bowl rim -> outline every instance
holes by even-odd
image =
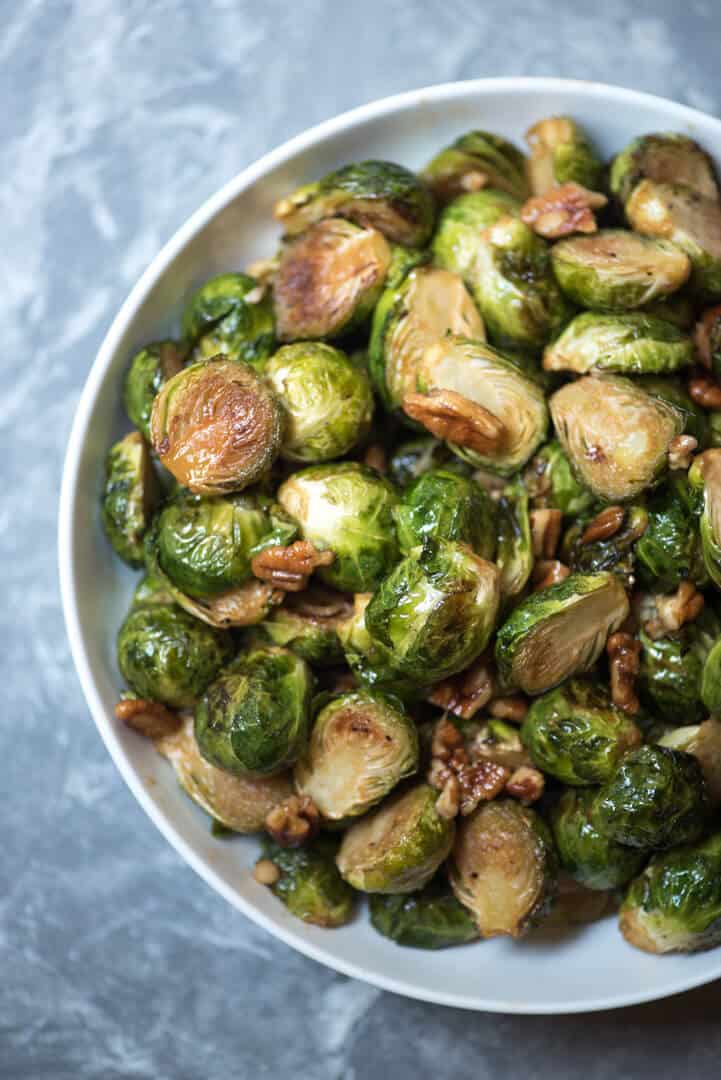
[[[588,99],[598,98],[628,107],[639,105],[662,107],[681,123],[716,124],[721,144],[721,121],[702,111],[653,94],[599,82],[551,77],[496,77],[440,83],[391,95],[346,111],[298,133],[233,176],[193,212],[161,248],[130,291],[106,333],[84,383],[74,415],[63,464],[58,516],[58,564],[62,609],[74,665],[92,718],[117,768],[136,800],[176,852],[206,883],[246,917],[294,949],[333,970],[410,999],[470,1010],[527,1015],[562,1015],[620,1008],[657,1000],[721,979],[721,960],[704,973],[676,979],[659,989],[649,988],[647,992],[601,996],[589,1002],[518,1003],[437,989],[433,993],[415,987],[404,979],[366,970],[357,964],[334,957],[332,948],[320,947],[274,922],[230,887],[201,856],[197,856],[170,819],[158,807],[125,754],[95,685],[83,636],[76,599],[76,573],[74,551],[81,456],[96,401],[107,368],[130,322],[173,259],[220,211],[277,166],[338,133],[348,131],[368,121],[425,104],[437,104],[472,94],[570,93]]]

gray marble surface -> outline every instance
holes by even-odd
[[[539,1019],[468,1014],[407,1001],[333,974],[294,953],[242,919],[183,865],[135,803],[105,752],[85,707],[66,644],[56,583],[55,518],[63,449],[77,398],[89,365],[114,312],[140,271],[191,210],[240,168],[302,128],[354,105],[421,84],[486,75],[560,75],[612,81],[660,93],[717,113],[721,104],[718,53],[721,11],[714,0],[602,0],[441,0],[368,0],[356,4],[310,0],[291,2],[99,0],[0,2],[0,322],[2,326],[0,434],[0,557],[6,585],[0,610],[0,668],[5,695],[0,735],[3,836],[0,860],[0,1077],[57,1080],[270,1077],[322,1080],[431,1076],[607,1080],[717,1076],[721,1050],[721,983],[664,1003],[590,1017]]]

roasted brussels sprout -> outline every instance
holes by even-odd
[[[599,498],[613,502],[626,501],[635,497],[655,482],[666,465],[669,444],[683,429],[683,418],[679,410],[665,401],[647,393],[631,381],[617,376],[586,376],[564,386],[553,395],[549,402],[551,414],[558,438],[580,480]]]
[[[702,554],[698,521],[694,511],[686,477],[682,474],[674,474],[667,483],[651,494],[647,504],[647,527],[635,545],[635,555],[642,583],[658,591],[669,592],[677,588],[682,581],[690,580],[699,585],[705,584],[706,577]]]
[[[633,374],[667,373],[689,365],[693,362],[693,345],[691,339],[673,324],[645,313],[609,314],[587,312],[575,317],[558,338],[544,350],[543,367],[550,371],[568,371],[584,375],[592,371],[606,371]]]
[[[706,198],[717,199],[719,194],[711,159],[696,142],[684,135],[672,133],[646,135],[635,138],[612,160],[609,177],[610,188],[621,204],[625,205],[637,184],[646,179],[658,182],[683,184]]]
[[[463,944],[476,940],[479,936],[476,924],[465,907],[458,901],[443,878],[436,878],[418,893],[395,895],[374,894],[369,898],[370,919],[373,926],[378,932],[401,946],[435,950]]]
[[[684,252],[690,262],[690,287],[701,296],[712,300],[721,297],[721,203],[717,197],[709,198],[680,183],[662,183],[643,179],[634,189],[626,204],[626,214],[633,229],[646,236],[663,238],[660,242]]]
[[[702,718],[701,690],[704,668],[714,644],[721,635],[721,625],[708,605],[699,618],[683,626],[677,631],[656,639],[649,636],[643,628],[638,632],[642,647],[638,686],[642,699],[650,709],[669,722],[676,723],[682,720],[687,723],[696,722]]]
[[[214,819],[226,828],[239,833],[254,833],[263,830],[265,818],[271,809],[293,793],[289,774],[285,773],[270,777],[251,778],[235,776],[210,764],[200,755],[193,732],[193,720],[189,716],[178,731],[156,739],[156,747],[171,763],[179,783],[188,796]]]
[[[545,444],[530,461],[523,477],[524,484],[529,496],[537,507],[557,509],[567,516],[579,516],[591,509],[595,500],[593,494],[576,479],[570,463],[559,442],[554,439]]]
[[[399,673],[393,664],[393,656],[385,647],[371,637],[366,626],[365,613],[372,596],[371,592],[354,596],[354,614],[339,626],[339,636],[343,647],[345,660],[358,682],[364,686],[394,695],[403,700],[411,700],[422,696],[423,688],[419,688],[415,681]]]
[[[426,183],[409,170],[392,162],[371,160],[342,167],[319,180],[301,187],[277,203],[274,210],[276,219],[280,221],[287,235],[302,233],[315,223],[327,218],[346,218],[363,226],[377,229],[391,240],[404,245],[422,247],[430,237],[434,221],[434,200]]]
[[[676,409],[681,415],[684,424],[682,432],[696,438],[700,449],[705,449],[709,444],[709,421],[715,414],[708,414],[693,401],[680,380],[672,377],[644,376],[636,380],[637,384],[653,397],[660,399]]]
[[[138,568],[143,565],[144,537],[150,522],[150,515],[157,491],[147,446],[141,434],[135,430],[113,445],[107,455],[101,509],[102,522],[107,537],[116,553],[131,567]]]
[[[255,635],[271,644],[286,647],[314,666],[323,668],[343,663],[344,655],[339,633],[341,627],[353,614],[352,598],[342,593],[314,584],[298,593],[289,593],[282,606],[274,608],[271,612],[255,629]]]
[[[424,169],[422,175],[440,202],[447,202],[459,195],[487,188],[505,192],[522,201],[529,194],[525,173],[525,158],[522,152],[506,139],[484,131],[474,130],[460,137],[434,157]]]
[[[158,576],[148,573],[143,576],[133,592],[132,607],[151,604],[171,605],[175,603],[172,593],[163,576]]]
[[[696,306],[692,297],[687,290],[683,289],[663,299],[644,306],[643,313],[663,320],[676,326],[681,330],[689,332],[693,329],[696,319]]]
[[[421,784],[395,796],[348,829],[343,838],[336,860],[341,876],[353,887],[363,892],[395,894],[415,892],[428,883],[450,852],[455,834],[454,822],[441,816],[435,808],[439,793],[426,784]]]
[[[587,574],[610,570],[619,577],[628,589],[635,583],[636,560],[636,546],[640,537],[644,537],[648,524],[648,512],[641,506],[630,506],[625,509],[620,526],[612,536],[589,540],[585,535],[589,522],[587,518],[583,518],[569,528],[564,537],[561,552],[561,559],[572,571]]]
[[[493,631],[499,604],[499,572],[493,564],[477,556],[466,546],[454,542],[427,540],[422,547],[416,548],[397,565],[378,587],[365,611],[365,625],[372,641],[387,654],[393,667],[398,673],[423,685],[439,681],[462,670],[485,648]]]
[[[399,781],[415,772],[418,764],[418,739],[414,723],[397,702],[365,689],[336,696],[321,707],[316,715],[307,749],[295,766],[295,783],[300,793],[311,797],[324,819],[338,822],[361,815],[380,801]]]
[[[314,679],[305,662],[289,650],[272,646],[256,646],[239,655],[208,688],[195,710],[195,735],[200,752],[207,761],[235,775],[252,777],[270,775],[294,763],[305,746],[308,734],[310,702]]]
[[[596,311],[621,312],[633,310],[676,291],[689,277],[691,266],[688,256],[679,247],[665,239],[655,239],[622,229],[607,229],[588,236],[574,236],[556,243],[551,250],[551,258],[554,272],[563,292],[579,305]]]
[[[490,189],[458,196],[441,212],[432,244],[432,249],[435,264],[461,276],[472,290],[475,277],[475,269],[481,237],[485,230],[505,216],[520,214],[521,205],[519,201],[503,191]]]
[[[640,876],[632,882],[622,906],[619,923],[622,934],[630,944],[649,953],[694,952],[711,948],[721,943],[721,832],[716,831],[702,841],[654,856]]]
[[[275,395],[249,365],[219,357],[214,360],[196,363],[185,369],[166,382],[155,399],[151,419],[151,429],[153,446],[162,463],[183,486],[198,494],[212,495],[241,490],[257,480],[268,470],[280,448],[282,432],[282,413]]]
[[[320,550],[332,550],[336,558],[332,564],[319,570],[319,575],[326,584],[345,592],[365,592],[373,589],[397,561],[398,549],[393,514],[397,499],[392,486],[372,470],[356,463],[345,463],[314,466],[295,473],[280,487],[277,497],[284,509],[299,523],[303,538],[311,542]]]
[[[602,185],[602,165],[586,135],[571,117],[555,116],[538,121],[526,133],[526,139],[531,149],[531,158],[526,164],[533,194],[542,195],[555,186],[570,182],[574,182],[592,190],[598,190]]]
[[[388,473],[390,478],[399,488],[403,488],[427,472],[436,469],[451,470],[457,473],[470,474],[472,468],[461,461],[451,452],[446,444],[430,436],[425,436],[402,443],[398,446],[388,462]]]
[[[633,721],[612,703],[607,693],[601,686],[585,680],[573,679],[538,698],[532,703],[521,729],[521,737],[535,765],[543,771],[570,785],[602,784],[611,777],[620,761],[641,743],[641,732]]]
[[[423,266],[412,270],[400,283],[386,289],[374,312],[369,351],[370,371],[378,392],[388,409],[400,409],[404,397],[417,389],[418,370],[425,350],[448,334],[483,340],[485,334],[482,320],[460,275],[445,269]]]
[[[599,791],[595,804],[595,821],[599,831],[621,844],[640,849],[664,849],[696,840],[702,831],[707,810],[707,795],[702,771],[696,759],[687,753],[656,745],[644,745],[627,755],[612,776]]]
[[[175,707],[193,706],[232,654],[232,646],[227,636],[199,622],[175,606],[154,603],[134,606],[125,619],[118,634],[117,645],[118,666],[126,682],[140,697]]]
[[[504,474],[516,472],[525,463],[545,437],[548,423],[548,415],[543,389],[520,370],[517,364],[483,342],[449,336],[426,350],[419,370],[418,387],[424,393],[447,389],[471,404],[470,413],[476,405],[493,421],[493,434],[478,441],[475,425],[471,422],[462,426],[457,441],[451,440],[451,448],[472,465],[488,467]]]
[[[150,442],[150,421],[154,399],[164,383],[183,368],[183,352],[175,342],[168,340],[150,344],[139,350],[133,357],[126,375],[124,387],[124,406],[130,420],[146,439]]]
[[[701,679],[701,699],[707,710],[714,716],[721,716],[721,634],[708,653],[703,668]]]
[[[717,587],[721,589],[721,449],[714,448],[706,451],[696,458],[688,474],[692,489],[696,494],[703,492],[703,510],[700,521],[700,530],[703,558],[708,575]]]
[[[279,873],[277,881],[270,886],[274,894],[288,909],[291,914],[305,922],[326,928],[336,928],[349,922],[353,915],[355,899],[352,889],[342,880],[335,863],[336,843],[331,837],[319,837],[312,844],[293,849],[283,848],[266,838],[263,843],[263,858],[270,861]]]
[[[537,813],[513,800],[500,798],[483,804],[460,824],[450,864],[450,879],[456,897],[473,915],[481,935],[485,938],[502,935],[519,937],[548,911],[556,888],[557,865],[549,830]]]
[[[322,462],[344,456],[362,439],[369,429],[373,413],[373,399],[367,375],[341,351],[323,343],[310,342],[287,345],[279,350],[266,365],[265,376],[273,387],[284,409],[285,425],[281,456],[291,461]]]
[[[182,331],[184,340],[191,351],[191,360],[206,360],[222,353],[227,359],[243,361],[260,370],[272,352],[275,344],[273,308],[269,291],[254,278],[244,273],[223,273],[210,279],[194,293],[183,312]]]
[[[425,473],[406,488],[394,513],[400,549],[405,555],[428,539],[451,540],[466,544],[484,559],[493,559],[496,547],[496,506],[488,494],[472,479],[444,469],[437,469]]]
[[[596,790],[591,788],[581,789],[567,789],[553,807],[550,816],[551,829],[562,868],[578,882],[590,889],[599,890],[615,889],[629,881],[641,868],[645,859],[644,851],[617,843],[598,828],[596,822]]]
[[[721,721],[715,717],[711,717],[700,724],[689,725],[677,728],[673,728],[658,740],[660,745],[683,751],[695,757],[701,766],[710,803],[717,807],[721,802]],[[713,672],[713,686],[714,706],[718,703],[719,688],[718,669]],[[712,651],[708,661],[715,659]]]
[[[528,582],[532,571],[534,562],[530,524],[528,491],[524,485],[516,481],[505,488],[497,504],[497,539],[496,562],[500,575],[500,593],[504,600],[513,599],[521,594]]]
[[[629,613],[628,599],[621,583],[615,575],[607,572],[589,575],[572,574],[565,580],[529,597],[517,606],[497,633],[495,654],[501,677],[506,685],[516,687],[531,695],[541,694],[572,675],[589,670],[595,663],[604,648],[607,637],[619,627]]]

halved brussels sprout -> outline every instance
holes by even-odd
[[[641,868],[645,859],[644,852],[618,843],[599,830],[596,824],[596,789],[567,789],[552,809],[550,817],[551,828],[562,868],[578,882],[590,889],[599,890],[615,889],[627,883]]]
[[[305,922],[325,928],[336,928],[349,922],[352,918],[355,902],[353,891],[340,877],[335,862],[336,841],[328,837],[320,837],[311,844],[293,849],[280,847],[268,839],[263,841],[263,858],[272,862],[281,875],[271,887],[273,893],[288,909],[291,914]]]
[[[650,180],[643,180],[634,189],[626,204],[626,214],[632,227],[645,236],[663,238],[663,243],[676,245],[676,250],[684,252],[690,261],[690,287],[702,296],[712,299],[721,297],[721,204],[717,197],[708,198],[679,183],[660,183]]]
[[[421,696],[422,691],[414,681],[399,673],[394,666],[392,654],[378,642],[373,639],[367,629],[365,619],[365,613],[372,596],[371,592],[355,595],[353,616],[342,623],[338,631],[344,652],[345,660],[358,682],[367,687],[397,696],[403,700],[411,700]]]
[[[656,745],[645,745],[631,752],[621,763],[614,774],[599,791],[595,803],[596,825],[601,832],[622,844],[639,849],[663,849],[695,841],[702,832],[708,807],[705,783],[700,765],[690,754]]]
[[[450,540],[468,544],[481,558],[492,559],[496,548],[496,506],[488,494],[472,479],[444,469],[437,469],[425,473],[407,487],[394,511],[397,534],[401,552],[407,554],[428,539]]]
[[[647,393],[631,381],[617,376],[584,376],[560,389],[551,397],[549,405],[557,435],[579,478],[597,497],[612,502],[626,501],[635,497],[654,483],[667,464],[667,453],[670,442],[683,431],[683,417],[676,407]]]
[[[629,614],[629,604],[624,588],[616,576],[608,572],[589,575],[572,574],[565,580],[529,597],[518,605],[498,632],[496,642],[496,660],[505,685],[516,687],[531,695],[541,694],[572,675],[589,670],[603,651],[608,636],[617,629]]]
[[[248,364],[227,360],[221,356],[211,361],[199,362],[181,371],[164,384],[154,401],[151,419],[152,443],[161,461],[181,485],[198,494],[214,495],[243,489],[260,478],[270,467],[280,448],[282,433],[282,413],[275,395]]]
[[[208,688],[195,710],[195,735],[201,755],[217,767],[239,776],[265,776],[278,772],[294,763],[304,748],[308,737],[310,701],[313,687],[313,676],[305,662],[289,650],[272,646],[256,646],[239,655]]]
[[[693,362],[693,342],[677,326],[645,313],[609,314],[587,312],[575,317],[558,338],[544,350],[543,369],[551,371],[568,371],[583,375],[595,370],[634,374],[667,373],[688,366]]]
[[[143,565],[144,537],[150,523],[150,516],[156,493],[156,485],[147,446],[142,435],[135,430],[113,445],[106,456],[105,473],[101,504],[101,518],[106,535],[116,553],[125,562],[136,569]]]
[[[531,149],[531,157],[526,165],[533,194],[542,195],[555,186],[570,182],[574,182],[592,190],[599,190],[602,185],[602,165],[586,135],[572,118],[565,116],[553,116],[538,122],[526,131],[526,139]]]
[[[635,553],[642,583],[658,591],[671,592],[685,580],[690,580],[699,585],[705,584],[706,576],[701,549],[701,543],[697,517],[694,512],[686,475],[673,473],[668,482],[650,495],[647,505],[647,527],[635,545]]]
[[[425,436],[402,443],[397,446],[388,463],[388,473],[391,479],[399,488],[403,488],[427,472],[437,469],[451,470],[464,475],[470,474],[472,468],[457,458],[445,443],[430,436]]]
[[[439,876],[418,893],[397,895],[372,894],[369,899],[370,922],[378,932],[401,946],[433,950],[465,944],[478,939],[479,933],[474,921],[464,906],[458,901],[445,881]]]
[[[721,589],[721,449],[714,448],[706,451],[697,457],[692,465],[688,475],[692,489],[696,492],[703,492],[703,511],[700,521],[700,530],[703,558],[709,576],[717,587]]]
[[[232,655],[232,645],[227,636],[206,626],[175,606],[153,603],[133,607],[125,619],[118,633],[117,646],[118,667],[125,680],[139,697],[175,707],[191,706],[195,703]]]
[[[630,886],[621,910],[619,926],[625,939],[636,947],[650,953],[695,952],[721,945],[721,832],[717,831],[698,843],[653,857],[644,871]]]
[[[187,716],[179,730],[155,740],[156,748],[172,765],[179,783],[188,796],[217,822],[235,832],[247,834],[263,831],[266,814],[294,792],[289,774],[285,773],[271,777],[253,778],[235,776],[210,764],[200,754],[193,732],[193,719]]]
[[[363,226],[375,228],[397,243],[422,247],[429,238],[433,227],[435,210],[433,196],[424,181],[404,167],[391,162],[371,160],[347,165],[327,175],[318,181],[302,186],[276,204],[274,213],[288,235],[297,235],[322,219],[334,217],[346,218]]]
[[[584,533],[589,521],[587,516],[580,519],[565,533],[560,558],[572,571],[589,574],[604,571],[611,571],[620,578],[626,588],[631,588],[635,582],[636,556],[636,545],[644,535],[648,525],[648,513],[642,506],[630,506],[625,509],[620,527],[612,536],[584,542]]]
[[[323,668],[343,663],[344,655],[339,633],[341,627],[353,614],[352,597],[318,585],[312,585],[300,592],[287,594],[283,605],[275,608],[255,629],[255,634],[270,644],[286,647],[314,666]]]
[[[435,808],[439,793],[429,785],[421,784],[395,796],[348,829],[343,838],[336,860],[341,876],[354,888],[364,892],[394,894],[415,892],[428,883],[451,850],[455,834],[455,822],[441,816]]]
[[[721,625],[708,605],[698,618],[665,637],[653,639],[642,629],[638,632],[642,647],[638,686],[642,699],[651,710],[670,722],[677,723],[681,720],[687,723],[697,722],[703,717],[701,691],[704,668],[713,646],[721,635]]]
[[[375,229],[362,228],[340,218],[331,218],[315,224],[283,250],[274,282],[274,298],[277,332],[281,341],[334,338],[355,328],[371,314],[380,295],[391,261],[391,250],[384,236]]]
[[[482,937],[487,938],[502,935],[518,937],[546,914],[552,902],[557,882],[557,864],[548,828],[537,813],[513,800],[500,798],[483,804],[460,823],[450,863],[450,879],[456,897],[472,913]]]
[[[332,565],[319,569],[319,576],[326,584],[346,592],[363,592],[372,590],[391,568],[399,556],[393,514],[397,499],[392,486],[372,470],[357,463],[346,462],[309,467],[294,474],[278,489],[277,498],[281,505],[299,524],[303,538],[311,542],[319,550],[332,550],[336,556]]]
[[[564,293],[581,306],[599,311],[620,312],[633,310],[676,291],[689,277],[691,265],[688,257],[681,248],[665,239],[655,239],[622,229],[607,229],[588,236],[574,236],[556,243],[551,250],[553,270]]]
[[[474,272],[480,244],[486,229],[508,214],[520,214],[521,205],[519,201],[503,191],[490,189],[458,196],[442,211],[432,243],[432,248],[435,264],[461,276],[469,287],[473,289]]]
[[[670,182],[685,185],[706,198],[717,199],[719,194],[712,162],[708,154],[693,140],[687,136],[675,133],[662,133],[637,137],[612,160],[609,177],[610,189],[624,206],[637,184],[645,179],[662,183]]]
[[[622,711],[613,705],[608,694],[601,686],[585,680],[573,679],[540,697],[532,703],[521,728],[521,737],[535,765],[543,771],[570,785],[600,784],[609,779],[624,756],[641,743],[641,732],[634,722]]]
[[[520,595],[527,584],[532,572],[534,561],[530,525],[528,492],[524,485],[517,481],[506,487],[497,504],[497,547],[495,560],[500,574],[500,586],[501,598],[512,599]]]
[[[406,394],[417,390],[418,370],[425,350],[448,334],[483,340],[485,334],[482,320],[475,305],[460,276],[448,270],[424,266],[411,271],[401,283],[386,289],[374,312],[369,351],[370,370],[376,388],[388,409],[399,409]]]
[[[543,389],[520,370],[517,364],[483,342],[449,336],[426,350],[419,369],[418,385],[422,393],[444,388],[481,407],[503,426],[501,437],[486,452],[453,443],[452,448],[473,465],[489,467],[502,473],[514,473],[525,463],[545,437],[548,423],[548,416]]]
[[[418,765],[418,739],[415,726],[400,705],[378,694],[361,690],[340,695],[322,706],[316,715],[307,749],[295,766],[295,784],[300,793],[311,797],[324,819],[337,822],[359,816],[377,804],[399,781],[415,772]]]
[[[365,625],[372,641],[385,651],[396,671],[422,685],[437,682],[464,669],[485,647],[494,629],[499,601],[499,572],[493,564],[475,555],[467,546],[452,542],[427,540],[421,548],[416,548],[397,565],[378,587],[365,611]]]
[[[696,438],[700,449],[705,449],[709,444],[709,419],[716,415],[707,413],[693,401],[679,378],[655,376],[644,376],[636,380],[638,385],[653,397],[658,398],[675,408],[682,416],[684,425],[682,433],[690,435]]]
[[[569,460],[558,441],[554,439],[545,444],[530,461],[523,475],[523,483],[535,507],[558,509],[565,515],[573,517],[579,516],[591,509],[595,501],[593,494],[576,479]]]
[[[221,354],[234,361],[242,361],[260,369],[271,354],[275,344],[273,306],[269,290],[248,274],[231,272],[218,275],[205,282],[192,296],[183,311],[182,330],[184,340],[190,348],[192,360],[206,360]]]
[[[721,721],[712,716],[700,724],[690,725],[672,729],[658,740],[660,745],[683,751],[695,757],[701,766],[710,803],[717,807],[721,802]],[[718,669],[714,673],[713,684],[714,697],[718,699],[719,692]],[[713,658],[713,649],[709,659]]]
[[[437,154],[424,169],[421,175],[427,181],[439,202],[446,202],[462,194],[488,188],[505,192],[523,201],[529,192],[525,174],[525,155],[507,140],[489,132],[474,130],[463,135]]]
[[[344,456],[360,441],[370,428],[373,412],[373,398],[367,375],[340,350],[316,341],[283,346],[268,362],[264,374],[273,387],[285,411],[285,428],[280,455],[289,461],[320,462]]]
[[[146,439],[150,441],[150,421],[154,399],[164,383],[183,368],[183,352],[175,342],[166,340],[150,344],[139,350],[132,359],[125,379],[123,399],[126,412],[130,420]]]

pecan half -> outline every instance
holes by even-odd
[[[512,774],[505,786],[505,792],[527,805],[537,801],[542,796],[545,786],[545,779],[543,773],[535,767],[523,765],[517,768]]]
[[[569,576],[570,570],[565,564],[558,560],[540,560],[535,563],[532,573],[532,578],[534,585],[534,592],[540,591],[563,580]]]
[[[265,828],[279,847],[294,848],[302,845],[316,835],[320,827],[320,814],[312,799],[308,796],[293,795],[276,805],[265,818]]]
[[[467,816],[475,810],[481,801],[490,801],[497,797],[504,789],[511,775],[511,769],[487,759],[481,759],[477,761],[460,767],[457,772],[460,789],[460,800],[459,807],[461,816]]]
[[[716,411],[721,409],[721,387],[710,376],[698,375],[688,381],[687,387],[689,394],[694,402],[703,408]]]
[[[464,719],[471,719],[490,699],[494,689],[492,664],[488,658],[481,657],[471,667],[460,673],[439,683],[431,689],[428,699],[429,702]]]
[[[375,443],[368,446],[365,452],[363,460],[366,465],[382,475],[386,473],[387,469],[387,456],[385,450],[380,443]]]
[[[173,733],[179,729],[181,722],[179,715],[160,703],[144,699],[128,698],[119,701],[115,707],[115,714],[117,718],[140,734],[153,739],[162,737]]]
[[[529,198],[523,206],[521,212],[521,219],[539,235],[549,239],[554,239],[574,233],[595,233],[597,229],[594,211],[605,206],[608,200],[605,195],[590,190],[574,182],[569,182],[550,189],[544,194]]]
[[[669,468],[672,470],[688,470],[693,460],[693,453],[698,447],[698,440],[692,436],[688,435],[679,435],[670,442],[668,448],[668,456]]]
[[[712,366],[712,353],[711,336],[715,325],[721,317],[721,304],[704,311],[699,322],[695,326],[693,337],[697,355],[702,364],[710,370]]]
[[[616,632],[607,641],[606,649],[609,660],[612,701],[617,707],[631,715],[637,714],[640,709],[640,704],[635,692],[635,680],[639,672],[641,644],[628,633]]]
[[[274,545],[265,549],[252,558],[251,569],[255,577],[268,582],[275,587],[290,592],[298,592],[306,587],[310,576],[318,567],[331,565],[336,555],[331,551],[318,551],[311,542],[302,540],[295,542],[288,546]]]
[[[655,597],[655,605],[658,617],[645,622],[644,628],[648,635],[654,639],[658,639],[678,630],[685,624],[694,620],[699,616],[704,606],[704,597],[691,582],[684,581],[679,586],[675,593],[666,596],[660,595]]]
[[[536,559],[553,559],[560,537],[562,521],[562,511],[555,509],[536,509],[531,511],[529,515],[533,554]]]
[[[603,510],[591,520],[584,530],[580,538],[581,544],[587,544],[601,540],[609,539],[619,531],[624,521],[625,511],[622,506],[610,506]]]
[[[482,454],[487,454],[499,449],[505,439],[507,430],[505,424],[484,407],[451,390],[445,389],[435,389],[426,394],[416,393],[407,394],[403,399],[402,407],[407,416],[420,423],[430,432],[437,437],[474,450]]]

